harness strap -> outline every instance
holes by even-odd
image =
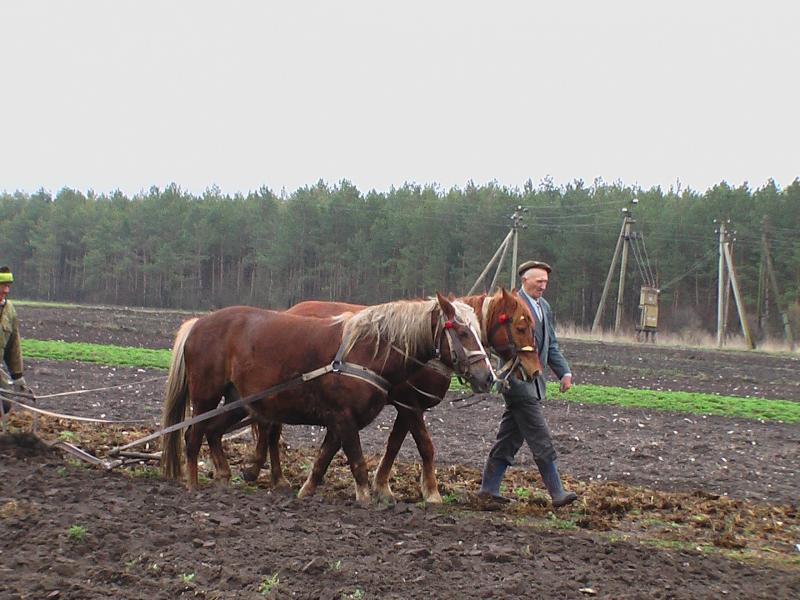
[[[419,394],[427,398],[434,400],[441,401],[442,398],[438,395],[427,392],[408,382],[406,384]],[[412,408],[410,407],[395,401],[394,403],[405,407],[410,409]],[[413,410],[420,410],[418,409],[412,409]]]
[[[332,372],[359,379],[374,386],[382,392],[387,395],[391,384],[384,378],[364,367],[350,363],[340,363],[336,366],[335,361],[332,363],[245,397],[182,421],[120,447],[116,447],[109,451],[109,456],[115,456],[120,452],[155,439],[164,435],[243,407],[258,401]]]

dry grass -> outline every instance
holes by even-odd
[[[570,323],[558,324],[558,333],[560,338],[568,338],[609,343],[632,344],[645,343],[637,341],[635,331],[624,330],[617,333],[607,330],[592,333],[589,328],[579,327]],[[685,330],[680,332],[658,332],[656,345],[676,347],[684,347],[708,350],[718,350],[716,334],[695,330]],[[756,351],[769,353],[792,354],[800,354],[800,349],[791,350],[782,339],[769,339],[759,341]],[[749,350],[742,335],[729,335],[722,349],[729,350]]]

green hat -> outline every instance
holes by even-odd
[[[544,262],[532,260],[530,260],[521,264],[518,269],[518,275],[522,276],[524,272],[530,269],[535,268],[539,268],[545,270],[548,274],[552,272],[552,267],[548,264]]]
[[[0,268],[0,284],[5,283],[13,283],[14,279],[12,273],[7,268],[4,270]]]

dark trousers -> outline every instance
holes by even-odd
[[[556,461],[556,454],[543,410],[537,382],[524,382],[512,378],[510,390],[503,394],[506,407],[501,420],[495,443],[489,454],[489,459],[499,461],[508,465],[513,465],[515,456],[525,441],[527,443],[536,461]]]

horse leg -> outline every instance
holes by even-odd
[[[348,460],[350,468],[355,480],[356,494],[356,501],[363,505],[369,504],[370,500],[369,480],[368,471],[364,457],[357,427],[353,423],[352,427],[345,428],[341,433],[342,448]]]
[[[208,442],[210,453],[214,466],[214,481],[221,485],[226,486],[230,485],[231,474],[231,470],[223,449],[222,438],[226,428],[215,429],[206,433],[206,438]]]
[[[338,436],[329,428],[322,443],[316,460],[305,482],[298,493],[299,498],[307,497],[313,494],[318,486],[322,481],[332,459],[341,446],[341,442]]]
[[[271,481],[273,488],[277,489],[288,490],[292,488],[282,472],[280,453],[280,440],[282,429],[282,423],[273,422],[269,425],[267,433],[270,461],[270,469]],[[264,461],[262,457],[262,465]],[[263,430],[260,435],[263,435]]]
[[[215,417],[206,422],[206,436],[215,472],[215,481],[219,484],[226,486],[230,484],[231,476],[231,469],[225,454],[222,441],[224,434],[242,420],[246,413],[242,409],[237,410]],[[227,384],[224,393],[225,404],[236,401],[242,397],[232,384]]]
[[[379,498],[393,503],[395,499],[389,483],[389,479],[394,462],[410,427],[408,420],[409,410],[399,407],[398,412],[383,455],[373,479],[373,490]]]
[[[184,435],[187,472],[187,487],[191,490],[195,489],[199,486],[198,475],[198,458],[204,434],[200,427],[201,423],[197,423],[188,427]]]
[[[261,422],[256,422],[252,424],[251,431],[255,438],[256,444],[253,453],[249,459],[247,459],[248,466],[243,466],[241,470],[242,477],[247,481],[256,481],[263,466],[266,459],[268,439],[268,432],[272,426]]]
[[[416,444],[422,460],[422,471],[420,481],[422,495],[425,502],[432,503],[442,503],[443,501],[440,493],[438,489],[438,482],[436,477],[434,461],[435,451],[432,439],[426,425],[422,414],[408,411],[409,419],[409,427]]]

